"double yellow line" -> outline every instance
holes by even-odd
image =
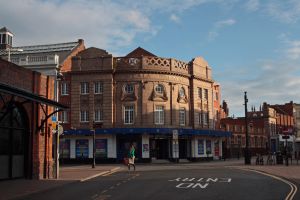
[[[270,174],[256,170],[252,169],[241,169],[243,170],[250,171],[265,175],[273,178],[283,182],[289,185],[291,189],[287,196],[286,196],[285,200],[293,200],[294,197],[297,192],[297,190],[298,190],[296,185],[289,181],[284,179],[271,174]]]

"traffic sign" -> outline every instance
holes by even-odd
[[[52,119],[51,117],[52,121],[53,122],[57,121],[56,115],[52,115]]]

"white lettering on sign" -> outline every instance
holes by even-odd
[[[178,178],[170,180],[168,181],[175,182],[182,182],[177,185],[176,184],[176,188],[186,189],[190,188],[194,189],[196,188],[205,189],[209,184],[210,183],[231,183],[232,179],[230,178],[182,178],[178,177]]]

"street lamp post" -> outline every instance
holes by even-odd
[[[247,98],[247,93],[245,90],[244,94],[245,110],[245,124],[246,136],[246,140],[245,155],[245,163],[246,165],[250,165],[251,164],[251,160],[249,146],[249,140],[248,125],[247,106],[248,99]]]
[[[95,137],[95,122],[93,122],[93,131],[92,129],[93,133],[93,157],[92,168],[95,168],[96,164],[95,160],[96,154],[95,156],[96,152]]]

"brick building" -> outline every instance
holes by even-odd
[[[70,72],[64,73],[64,79],[61,84],[60,102],[70,107],[72,111],[62,113],[60,119],[64,124],[64,134],[61,145],[61,157],[65,160],[88,160],[92,158],[93,141],[91,136],[95,127],[96,139],[96,159],[104,161],[120,161],[126,155],[131,142],[135,145],[139,161],[153,161],[157,159],[190,159],[219,158],[222,154],[222,140],[231,133],[215,130],[216,120],[213,99],[214,90],[217,86],[212,78],[211,69],[206,61],[202,58],[198,57],[187,63],[171,58],[161,58],[141,48],[136,49],[124,57],[114,57],[103,49],[89,48],[79,53],[72,60],[72,68]],[[217,103],[217,109],[221,109]]]
[[[4,60],[0,59],[0,147],[0,180],[4,179],[21,178],[35,178],[40,179],[53,177],[53,167],[54,165],[52,155],[52,136],[51,123],[49,118],[54,112],[54,107],[61,109],[65,109],[66,107],[49,99],[53,99],[54,80],[37,72],[32,71]]]
[[[294,131],[293,104],[292,102],[281,105],[270,105],[264,102],[257,112],[253,106],[247,115],[248,119],[248,129],[250,138],[249,142],[249,146],[251,150],[252,155],[258,154],[265,154],[269,152],[284,151],[286,139],[281,138],[285,135],[290,135],[290,138],[287,140],[290,151],[293,151]],[[246,133],[245,124],[245,120],[244,116],[239,118],[227,118],[221,119],[221,126],[224,129],[233,133],[232,137],[227,139],[226,152],[227,156],[233,157],[237,157],[243,155],[246,142],[245,137]]]

